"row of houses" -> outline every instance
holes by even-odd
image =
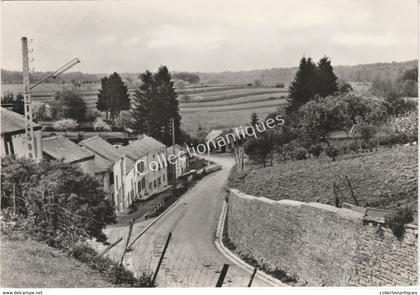
[[[86,173],[96,177],[99,182],[103,184],[103,188],[109,199],[114,203],[117,213],[124,212],[135,200],[144,200],[156,194],[167,190],[172,184],[174,179],[182,177],[189,169],[189,159],[187,153],[183,151],[181,147],[177,145],[169,147],[151,137],[145,136],[133,141],[126,146],[117,148],[99,136],[94,136],[77,144],[62,136],[54,136],[42,139],[41,126],[34,122],[35,138],[35,160],[45,159],[50,160],[56,160],[77,165]],[[0,150],[2,156],[11,155],[18,157],[25,157],[24,137],[25,133],[23,116],[1,107],[1,145]],[[163,158],[167,159],[173,153],[174,160],[164,165],[158,165],[155,170],[151,163],[161,163]]]

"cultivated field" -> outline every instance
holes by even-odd
[[[337,161],[333,162],[327,158],[296,161],[290,161],[285,164],[277,164],[273,167],[269,167],[241,172],[234,171],[229,180],[229,185],[251,195],[270,198],[275,200],[290,199],[308,202],[318,202],[332,204],[336,203],[333,192],[333,181],[338,184],[346,199],[340,201],[355,204],[345,181],[345,175],[348,175],[360,205],[381,208],[391,208],[408,203],[417,212],[417,146],[387,149],[369,154],[353,154],[340,157]]]
[[[200,127],[205,130],[240,126],[249,123],[251,113],[256,112],[261,120],[269,114],[273,112],[280,106],[286,104],[287,93],[287,89],[283,88],[265,87],[256,88],[254,87],[244,86],[240,89],[231,89],[207,91],[190,95],[190,100],[187,102],[180,102],[180,109],[182,117],[182,128],[194,135]]]
[[[189,98],[188,102],[180,101],[180,111],[182,118],[182,128],[186,131],[194,135],[200,126],[205,130],[209,129],[233,127],[249,123],[250,114],[255,111],[258,115],[263,120],[267,115],[286,103],[287,93],[287,87],[282,88],[268,87],[259,87],[239,85],[197,85],[193,86],[188,86],[184,89],[178,92],[188,94]],[[89,111],[97,111],[96,107],[97,95],[100,84],[84,84],[80,87],[76,88],[70,84],[55,84],[47,83],[37,86],[33,91],[32,96],[33,104],[35,108],[44,103],[51,103],[54,99],[54,94],[65,89],[74,89],[79,91],[85,101]],[[10,92],[15,94],[22,93],[22,85],[2,85],[2,94]],[[132,93],[133,89],[129,88],[129,93]]]

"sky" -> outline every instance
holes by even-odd
[[[124,1],[41,1],[1,2],[1,68],[19,71],[22,67],[21,54],[21,36],[34,40],[30,43],[31,69],[38,71],[54,70],[76,56],[82,62],[71,70],[92,73],[127,72],[142,72],[147,69],[154,71],[162,64],[174,71],[188,71],[211,72],[246,70],[296,66],[301,56],[310,56],[317,60],[325,54],[331,58],[333,65],[349,65],[369,63],[413,60],[418,58],[418,0],[208,0]]]

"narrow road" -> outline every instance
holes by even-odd
[[[227,156],[219,156],[212,159],[222,165],[223,169],[206,177],[197,183],[173,209],[168,214],[158,221],[143,235],[133,244],[133,250],[126,255],[126,266],[138,275],[144,272],[152,273],[157,264],[168,234],[172,231],[172,237],[162,265],[157,278],[158,287],[214,287],[224,263],[231,264],[225,280],[224,287],[246,287],[249,281],[250,275],[240,268],[234,265],[217,250],[214,243],[214,237],[225,195],[224,187],[231,169],[234,163],[234,159]],[[255,278],[253,286],[269,286],[264,282]]]

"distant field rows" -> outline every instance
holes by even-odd
[[[204,93],[218,91],[225,90],[238,89],[242,89],[247,88],[252,89],[252,87],[251,86],[231,85],[221,85],[217,86],[196,86],[190,87],[183,89],[179,89],[176,91],[180,94],[187,94],[189,95],[199,93]]]
[[[243,109],[227,111],[207,112],[202,113],[196,112],[185,112],[181,111],[182,121],[181,120],[182,128],[194,135],[200,126],[203,130],[210,129],[228,128],[242,125],[243,126],[249,123],[250,119],[250,115],[252,112],[256,112],[259,118],[264,119],[271,113],[275,111],[278,108],[274,106],[267,106],[269,107],[264,107],[248,109]]]
[[[190,96],[192,100],[199,101],[211,101],[223,99],[233,98],[253,95],[260,94],[265,94],[270,93],[277,94],[286,93],[285,91],[277,88],[255,88],[251,89],[238,89],[222,91],[195,94]]]
[[[264,119],[269,114],[275,111],[286,102],[287,92],[286,88],[236,86],[228,85],[215,85],[206,87],[202,86],[190,88],[187,88],[191,100],[188,103],[180,102],[180,113],[182,117],[182,128],[193,134],[198,131],[199,125],[203,129],[225,128],[248,124],[251,112],[256,112],[260,119]],[[32,94],[33,102],[35,107],[43,103],[51,103],[54,99],[54,94],[58,91],[65,89],[71,89],[72,85],[52,84],[40,85]],[[87,106],[89,111],[96,110],[97,93],[100,86],[99,84],[91,84],[89,85],[84,85],[79,90]],[[2,93],[8,92],[21,93],[21,85],[8,85],[8,87],[2,87]],[[129,89],[131,95],[134,89]]]
[[[256,109],[266,107],[275,107],[280,105],[286,103],[286,99],[282,99],[280,100],[270,100],[253,102],[231,105],[226,105],[211,107],[206,107],[186,108],[182,108],[181,106],[181,111],[185,113],[194,112],[201,112],[199,113],[208,112],[220,112],[240,110],[249,109]]]
[[[272,101],[283,99],[286,95],[282,95],[269,93],[267,94],[263,94],[247,96],[243,96],[236,98],[231,98],[223,100],[219,100],[204,102],[190,102],[188,103],[180,102],[180,108],[187,109],[187,108],[206,107],[215,106],[234,105],[242,103],[248,103],[261,101],[274,100]]]

